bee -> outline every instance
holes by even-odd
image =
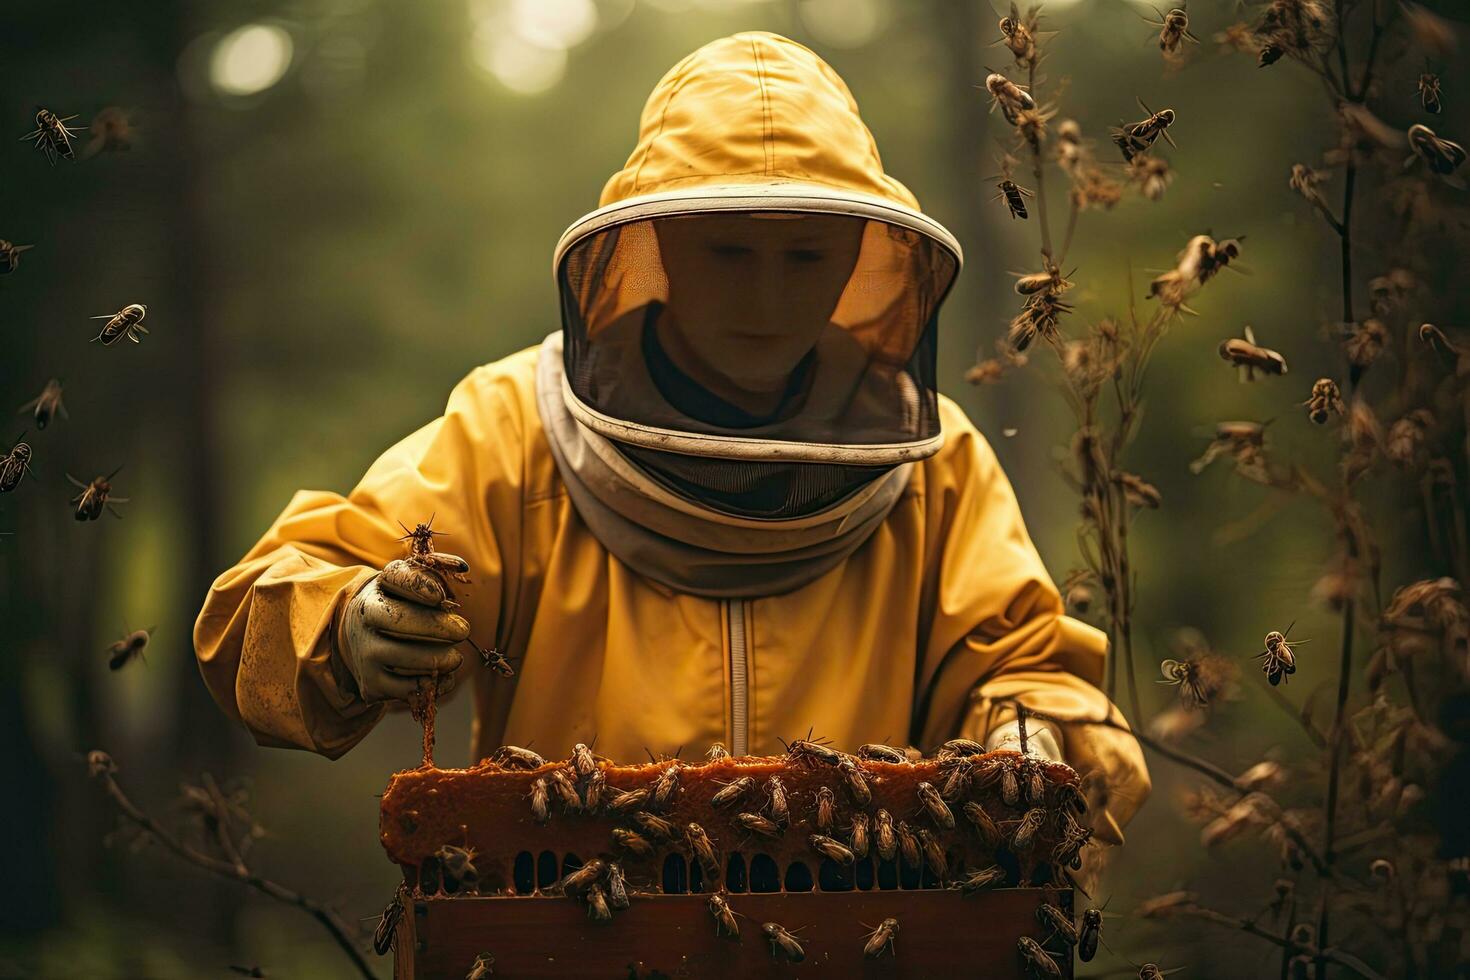
[[[564,769],[554,769],[548,775],[551,787],[556,793],[565,809],[570,812],[577,812],[583,810],[583,803],[581,797],[573,780]]]
[[[1156,964],[1150,962],[1142,965],[1139,970],[1139,980],[1162,980],[1166,976],[1176,972],[1183,967],[1178,967],[1168,970],[1163,970]],[[1301,963],[1301,975],[1305,977],[1305,967],[1311,963],[1311,958],[1304,956],[1293,957],[1292,964]]]
[[[955,823],[953,812],[932,784],[926,781],[921,781],[915,786],[921,808],[936,824],[947,829],[954,829]]]
[[[719,742],[715,742],[710,747],[706,754],[707,761],[711,762],[715,762],[730,758],[730,755],[723,743]]]
[[[1003,801],[1009,806],[1018,806],[1020,799],[1020,786],[1017,774],[1018,766],[1012,763],[1003,765],[1000,770]]]
[[[600,770],[594,770],[590,776],[585,780],[583,788],[583,806],[586,812],[595,813],[601,808],[608,791],[605,774]]]
[[[893,860],[897,852],[898,843],[892,815],[885,809],[880,808],[877,812],[873,824],[875,847],[880,858],[884,860]]]
[[[1042,827],[1047,811],[1037,807],[1027,811],[1019,821],[1012,838],[1011,846],[1014,851],[1024,851],[1030,848],[1034,840],[1035,833]]]
[[[1077,928],[1069,916],[1056,906],[1049,903],[1042,903],[1037,910],[1037,918],[1045,925],[1049,925],[1069,945],[1077,945],[1079,938]]]
[[[24,475],[30,472],[29,464],[33,454],[30,445],[22,441],[17,441],[6,455],[0,458],[0,492],[8,492],[14,490],[20,483]]]
[[[20,254],[34,247],[33,245],[17,245],[7,240],[0,239],[0,275],[7,274],[15,271],[18,267],[19,258]]]
[[[548,822],[551,816],[550,807],[549,788],[546,778],[540,777],[533,781],[529,795],[531,811],[537,823],[544,824]]]
[[[373,949],[379,956],[386,955],[393,946],[396,936],[396,929],[404,910],[400,895],[396,892],[393,898],[383,911],[374,932],[373,941]]]
[[[789,822],[789,812],[787,796],[784,784],[778,776],[773,775],[768,779],[767,790],[769,797],[768,811],[773,822],[782,827],[786,826]]]
[[[958,889],[967,894],[987,888],[1005,881],[1006,872],[996,864],[983,869],[970,869],[950,887]]]
[[[1295,673],[1296,667],[1294,647],[1310,640],[1287,641],[1293,621],[1284,634],[1273,630],[1266,635],[1264,642],[1265,649],[1255,657],[1263,661],[1262,668],[1271,684],[1276,687],[1283,678]]]
[[[678,831],[674,824],[654,814],[646,812],[638,812],[633,815],[633,821],[646,836],[658,840],[671,840],[678,836]]]
[[[53,378],[48,381],[38,397],[19,408],[18,413],[32,412],[35,423],[39,429],[45,429],[54,416],[58,415],[63,418],[69,417],[62,400],[63,390],[60,382]],[[6,244],[0,241],[0,246]]]
[[[1426,62],[1426,71],[1420,74],[1417,85],[1417,92],[1424,110],[1432,114],[1438,114],[1442,111],[1441,90],[1441,81],[1437,74],[1430,72]]]
[[[155,628],[151,627],[147,630],[137,630],[129,632],[121,639],[111,644],[108,649],[109,655],[109,669],[119,670],[134,658],[145,659],[144,651],[151,639],[151,632]]]
[[[628,908],[630,904],[626,888],[626,877],[620,861],[608,861],[606,870],[607,892],[609,905],[616,910],[623,910]]]
[[[1033,805],[1041,805],[1045,799],[1046,781],[1043,766],[1036,760],[1028,756],[1023,756],[1021,760],[1021,766],[1025,780],[1023,784],[1027,801]]]
[[[941,759],[960,757],[966,757],[985,754],[984,744],[974,740],[962,738],[957,738],[946,742],[942,745],[936,754]]]
[[[484,980],[493,975],[494,956],[489,952],[481,952],[474,961],[469,972],[464,980]]]
[[[99,519],[104,509],[120,520],[122,515],[115,510],[112,505],[126,503],[131,498],[111,497],[111,479],[122,469],[121,465],[106,476],[98,476],[89,483],[85,484],[68,474],[67,478],[75,486],[81,489],[81,493],[72,498],[69,503],[76,508],[74,516],[77,521],[87,521]]]
[[[570,761],[573,768],[579,777],[585,779],[591,776],[597,769],[597,761],[588,746],[582,743],[576,743],[573,748]]]
[[[1309,399],[1301,403],[1308,408],[1309,419],[1316,424],[1325,424],[1332,413],[1342,416],[1346,411],[1339,387],[1335,381],[1329,378],[1321,378],[1314,382]]]
[[[612,911],[608,903],[605,891],[599,883],[592,883],[583,896],[588,906],[588,917],[598,922],[609,922],[612,918]]]
[[[406,533],[395,540],[407,542],[407,553],[409,557],[420,557],[428,555],[435,551],[433,540],[436,536],[446,536],[448,532],[432,530],[432,524],[436,515],[432,514],[428,522],[420,522],[411,530],[399,520],[399,525]]]
[[[1186,707],[1197,708],[1205,706],[1208,700],[1200,676],[1198,663],[1191,660],[1164,659],[1160,664],[1162,679],[1155,682],[1177,686],[1180,698]]]
[[[1155,7],[1155,12],[1160,14],[1160,21],[1146,21],[1160,29],[1158,36],[1160,50],[1167,54],[1176,54],[1184,42],[1199,43],[1199,39],[1188,30],[1189,19],[1186,10],[1182,7],[1170,9],[1167,14],[1161,13]]]
[[[664,769],[657,778],[654,784],[652,792],[652,802],[655,807],[662,809],[666,809],[680,790],[680,765],[676,763]]]
[[[494,763],[504,768],[511,769],[533,770],[545,766],[546,762],[540,755],[529,749],[511,745],[502,745],[489,758]]]
[[[816,807],[815,824],[819,830],[825,833],[830,833],[835,823],[835,795],[829,786],[819,786],[815,793],[815,803]]]
[[[906,822],[901,820],[898,823],[895,831],[903,863],[916,868],[922,866],[922,856],[918,839]]]
[[[987,846],[993,848],[998,847],[1003,839],[998,827],[980,803],[971,801],[963,804],[961,809],[966,818],[975,828]]]
[[[848,757],[829,747],[825,742],[811,739],[809,734],[808,738],[794,740],[788,744],[783,742],[787,750],[788,760],[793,764],[801,764],[809,769],[818,763],[828,765],[839,765]]]
[[[565,892],[574,894],[588,890],[602,877],[607,868],[606,862],[600,858],[593,858],[579,868],[567,873],[556,887]]]
[[[473,848],[444,845],[435,854],[439,861],[445,891],[473,893],[478,891],[479,874],[474,864],[476,853]]]
[[[488,648],[482,647],[472,639],[467,637],[467,641],[479,655],[483,666],[504,677],[511,677],[515,675],[515,669],[508,659],[494,647]],[[451,603],[451,608],[458,605]]]
[[[857,813],[853,815],[849,839],[849,846],[855,857],[859,859],[867,858],[869,852],[869,832],[870,822],[868,816],[863,813]]]
[[[1079,815],[1084,814],[1088,808],[1087,800],[1078,785],[1074,783],[1060,783],[1057,788],[1059,805],[1072,808]]]
[[[777,959],[784,958],[791,962],[802,962],[805,957],[805,952],[803,947],[796,937],[795,933],[801,930],[789,931],[777,923],[767,922],[762,925],[762,931],[770,943],[773,957]]]
[[[1033,977],[1061,977],[1062,975],[1056,963],[1048,953],[1033,939],[1025,935],[1017,939],[1018,949],[1024,966]]]
[[[90,318],[107,320],[99,334],[88,342],[102,341],[104,346],[109,346],[125,336],[134,343],[140,343],[139,334],[150,333],[142,324],[148,308],[143,304],[133,303],[124,307],[116,313],[94,316]]]
[[[649,799],[650,791],[646,786],[634,790],[622,791],[614,791],[614,795],[607,801],[606,807],[609,812],[620,815],[633,811],[645,805]]]
[[[998,26],[1002,36],[1000,40],[993,43],[1004,43],[1016,59],[1019,64],[1026,65],[1036,58],[1035,38],[1029,26],[1022,19],[1016,5],[1013,1],[1010,5],[1009,15],[1000,19]]]
[[[1012,125],[1017,125],[1020,111],[1036,109],[1036,103],[1033,97],[1021,86],[1009,80],[1001,73],[991,72],[986,78],[983,86],[991,96],[991,112],[999,105],[1007,122]]]
[[[1269,43],[1262,47],[1258,57],[1258,68],[1263,67],[1267,67],[1278,61],[1285,53],[1284,49],[1278,45],[1273,43]]]
[[[718,894],[712,894],[707,905],[716,922],[716,936],[723,935],[739,940],[739,928],[735,913],[724,897]]]
[[[1034,193],[1016,183],[1008,177],[1002,177],[996,184],[998,193],[989,200],[1004,200],[1012,219],[1018,219],[1026,220],[1029,216],[1025,202],[1026,198],[1034,197]]]
[[[1460,144],[1440,138],[1428,127],[1421,124],[1414,124],[1406,131],[1412,155],[1405,162],[1406,168],[1417,157],[1423,160],[1431,172],[1444,176],[1450,175],[1466,160],[1466,152]]]
[[[686,843],[707,877],[713,879],[718,877],[721,869],[717,855],[708,835],[698,823],[691,822],[686,826],[685,833]]]
[[[842,865],[852,865],[855,861],[855,856],[852,850],[833,838],[820,834],[813,834],[808,837],[808,842],[812,849],[826,858]]]
[[[1171,146],[1177,147],[1167,129],[1175,122],[1176,114],[1173,109],[1167,108],[1156,112],[1149,108],[1139,97],[1138,102],[1141,108],[1150,115],[1140,121],[1126,124],[1111,131],[1113,140],[1120,150],[1126,162],[1132,162],[1134,156],[1148,151],[1161,135]]]
[[[74,160],[74,153],[71,143],[71,138],[81,132],[79,128],[69,127],[65,123],[78,117],[76,113],[62,118],[45,108],[38,108],[35,118],[37,129],[19,139],[22,141],[31,140],[44,153],[50,164],[54,166],[58,156]]]
[[[1096,908],[1089,908],[1084,911],[1077,945],[1079,958],[1084,962],[1089,962],[1095,957],[1101,937],[1103,914],[1101,910]]]
[[[908,758],[906,753],[901,749],[882,744],[869,743],[860,746],[857,753],[860,759],[871,761],[879,761],[898,764],[907,762]]]
[[[646,839],[634,831],[616,826],[611,832],[614,842],[619,846],[639,857],[651,857],[654,853],[654,848]]]
[[[754,788],[754,780],[750,777],[740,777],[725,785],[712,796],[710,801],[713,806],[720,808],[732,805],[739,801]]]
[[[844,779],[844,785],[854,802],[861,807],[866,807],[871,803],[872,795],[865,776],[860,766],[850,758],[844,756],[839,764],[839,771]]]
[[[774,839],[780,836],[781,831],[771,820],[759,814],[746,812],[736,814],[734,818],[735,824],[747,831],[761,836]]]
[[[1244,329],[1244,340],[1232,338],[1221,342],[1217,351],[1221,358],[1239,368],[1241,382],[1255,381],[1255,371],[1268,375],[1283,375],[1288,372],[1286,361],[1279,352],[1257,345],[1251,326],[1247,324]]]
[[[899,924],[896,918],[889,917],[883,920],[878,927],[874,928],[867,938],[864,950],[864,958],[873,959],[880,958],[885,950],[896,954],[894,947],[894,940],[899,929]]]
[[[1052,856],[1055,863],[1068,866],[1075,870],[1080,870],[1082,866],[1081,853],[1083,847],[1091,840],[1093,833],[1091,829],[1082,826],[1074,821],[1068,820],[1062,839],[1055,848]]]
[[[919,829],[917,833],[919,842],[923,852],[924,858],[930,869],[938,878],[944,878],[947,872],[947,859],[942,845],[936,837],[926,829]]]

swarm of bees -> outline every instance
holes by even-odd
[[[1245,325],[1244,330],[1244,339],[1231,338],[1221,342],[1218,351],[1221,358],[1238,368],[1241,382],[1253,382],[1257,372],[1266,375],[1284,375],[1288,370],[1285,358],[1276,351],[1257,344],[1251,325]]]
[[[70,140],[79,133],[80,129],[67,126],[68,121],[78,118],[76,114],[60,117],[46,108],[38,108],[35,118],[37,128],[32,132],[19,138],[23,141],[32,141],[44,154],[53,167],[59,157],[74,159],[74,151]]]

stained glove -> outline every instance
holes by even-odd
[[[336,652],[355,680],[361,698],[369,703],[387,700],[408,701],[414,693],[426,689],[425,678],[436,676],[437,692],[441,697],[454,687],[463,656],[452,647],[466,640],[471,626],[464,618],[443,608],[446,598],[445,585],[439,577],[405,560],[394,560],[359,589],[348,602],[336,638]]]

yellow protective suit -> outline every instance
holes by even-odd
[[[815,733],[850,751],[863,741],[906,742],[928,749],[957,734],[982,740],[1007,710],[993,699],[1013,697],[1063,719],[1120,717],[1099,689],[1107,643],[1105,634],[1064,614],[1062,600],[1028,536],[1013,491],[989,444],[952,401],[940,397],[944,447],[915,467],[910,484],[877,531],[844,563],[797,591],[766,598],[726,601],[675,594],[612,557],[577,516],[559,477],[535,407],[535,347],[472,370],[451,392],[445,412],[382,454],[348,495],[302,489],[245,557],[214,581],[195,626],[195,647],[204,679],[225,713],[243,722],[259,743],[339,757],[364,737],[389,707],[362,703],[332,644],[337,621],[354,591],[403,550],[399,526],[429,519],[452,535],[443,546],[470,561],[474,582],[456,591],[477,643],[498,648],[519,666],[516,678],[501,678],[465,657],[476,705],[471,758],[481,759],[503,742],[535,745],[545,754],[584,740],[619,761],[721,741],[756,754],[780,752],[779,739]],[[604,189],[602,204],[691,182],[800,180],[878,194],[917,208],[913,195],[883,171],[875,145],[841,79],[810,50],[777,35],[749,31],[706,46],[674,66],[647,101],[638,147]],[[1130,736],[1100,726],[1063,725],[1066,760],[1082,772],[1099,770],[1109,789],[1095,824],[1099,839],[1121,843],[1121,829],[1151,788],[1140,751]]]

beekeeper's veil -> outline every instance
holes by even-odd
[[[745,31],[707,44],[676,64],[658,83],[644,109],[637,148],[603,189],[599,208],[570,225],[556,246],[554,268],[561,304],[565,406],[578,423],[610,442],[643,473],[680,498],[725,514],[782,520],[813,514],[842,501],[896,467],[934,454],[942,444],[935,383],[937,314],[961,264],[960,247],[948,230],[922,213],[913,194],[885,173],[875,144],[844,81],[810,49],[777,34]]]

